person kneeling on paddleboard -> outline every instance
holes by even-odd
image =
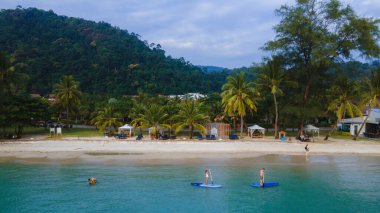
[[[261,168],[260,173],[260,186],[263,187],[264,187],[264,174],[265,168]]]

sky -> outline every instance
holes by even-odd
[[[195,65],[210,65],[228,68],[235,68],[252,65],[252,63],[259,63],[268,53],[261,50],[264,44],[275,37],[274,27],[281,19],[275,16],[274,10],[285,4],[293,5],[296,0],[160,0],[0,0],[0,9],[15,9],[18,4],[25,8],[32,7],[47,10],[52,10],[59,15],[82,18],[88,20],[108,22],[112,25],[141,35],[141,39],[153,43],[160,44],[167,54],[176,58],[183,57]],[[380,0],[340,0],[345,4],[350,4],[359,16],[380,18]]]

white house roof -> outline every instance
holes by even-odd
[[[248,127],[248,129],[255,130],[262,130],[266,129],[257,125],[253,125],[253,126]]]
[[[358,117],[346,119],[343,119],[342,118],[341,123],[350,124],[359,124],[363,123],[363,122],[365,118],[365,115],[362,119],[362,117]],[[367,123],[375,124],[378,124],[379,122],[373,119],[369,119],[368,118]]]

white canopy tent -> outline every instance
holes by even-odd
[[[128,125],[130,124],[127,124],[123,125],[124,126],[118,128],[120,133],[120,131],[122,131],[129,130],[130,134],[129,134],[131,137],[131,131],[132,133],[133,126]]]
[[[319,130],[320,130],[319,128],[309,124],[310,125],[306,125],[304,128],[304,131],[307,132],[312,132],[314,136],[314,133],[318,133],[317,134],[319,138]]]
[[[251,137],[252,137],[253,133],[257,130],[258,131],[264,135],[265,133],[265,128],[259,126],[255,124],[255,125],[248,127],[248,136]]]

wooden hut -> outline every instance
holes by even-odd
[[[217,139],[218,138],[224,138],[222,139],[228,138],[231,132],[230,127],[230,125],[225,123],[207,123],[206,125],[207,133],[205,134],[210,135],[215,135]]]

